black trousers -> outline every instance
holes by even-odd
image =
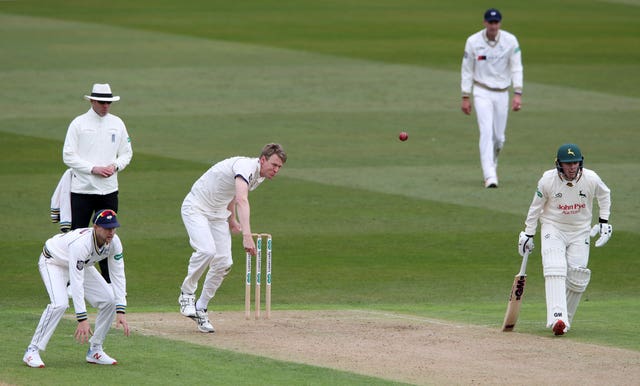
[[[100,195],[71,193],[71,200],[72,222],[71,229],[84,228],[89,227],[95,213],[103,209],[111,209],[118,213],[118,191],[105,195]],[[99,261],[101,274],[108,283],[111,283],[109,275],[108,263],[106,259]]]

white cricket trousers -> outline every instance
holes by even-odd
[[[198,282],[204,272],[208,268],[207,274],[202,286],[202,291],[198,303],[204,308],[214,296],[233,264],[231,250],[231,235],[227,219],[210,219],[199,210],[193,207],[187,197],[182,205],[181,212],[182,218],[189,237],[190,244],[194,251],[190,257],[187,274],[181,286],[182,293],[194,295],[198,287]]]
[[[542,223],[541,228],[541,250],[547,308],[547,327],[551,327],[556,319],[562,319],[569,327],[569,316],[567,307],[566,284],[568,268],[586,268],[589,260],[590,242],[589,230],[588,226],[585,230],[568,232],[560,230],[553,225]]]
[[[479,148],[481,165],[485,181],[488,179],[498,179],[497,172],[497,153],[504,146],[509,104],[509,91],[493,91],[477,86],[473,88],[474,103],[477,119],[479,131]]]
[[[67,292],[67,284],[69,280],[68,268],[51,263],[50,259],[46,258],[41,254],[38,264],[40,273],[49,296],[50,302],[44,310],[30,344],[37,346],[39,350],[45,350],[50,339],[69,305],[69,300]],[[94,307],[98,309],[93,336],[88,340],[92,344],[101,345],[105,338],[115,317],[116,303],[112,287],[108,284],[95,267],[91,266],[84,266],[84,285],[85,299]]]

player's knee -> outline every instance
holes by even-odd
[[[95,307],[99,310],[103,310],[109,312],[115,312],[116,308],[116,303],[115,299],[105,299],[97,303]]]
[[[99,300],[96,303],[96,308],[115,307],[117,303],[115,296],[112,290],[106,292],[101,295]]]
[[[53,303],[49,305],[50,311],[54,313],[65,313],[69,306],[68,301],[67,304],[53,304]]]
[[[223,277],[227,276],[230,271],[231,271],[232,265],[233,264],[224,263],[226,264],[220,264],[214,267],[214,270],[215,272]]]
[[[566,277],[567,276],[567,272],[566,267],[560,266],[544,266],[543,269],[543,273],[545,277],[558,276],[562,277]]]
[[[67,304],[53,304],[53,303],[48,305],[46,309],[46,313],[48,316],[48,318],[59,319],[61,319],[69,306],[67,302]]]
[[[197,252],[200,256],[202,258],[207,260],[212,259],[213,259],[216,253],[216,252],[215,248],[204,248],[206,249],[201,249],[197,250]]]
[[[558,248],[551,248],[542,251],[543,273],[545,277],[552,276],[560,276],[567,277],[567,266],[565,254],[563,250]]]
[[[585,291],[590,281],[591,272],[589,269],[580,267],[569,267],[567,271],[567,289],[568,289],[574,292],[581,293]]]

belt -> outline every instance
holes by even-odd
[[[474,81],[474,85],[475,85],[490,91],[501,92],[509,91],[507,90],[510,88],[497,88],[491,87],[477,81]]]

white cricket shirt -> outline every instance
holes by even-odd
[[[249,184],[249,191],[253,191],[263,182],[265,178],[260,176],[260,167],[259,158],[239,157],[240,156],[226,159],[217,163],[202,175],[193,185],[187,198],[194,207],[205,213],[211,218],[226,219],[230,216],[231,212],[227,209],[228,204],[235,198],[235,180],[237,176],[241,177]]]
[[[108,259],[109,273],[117,304],[121,308],[126,307],[126,280],[125,276],[122,244],[117,234],[113,238],[111,243],[103,245],[101,249],[96,245],[93,228],[80,228],[69,232],[57,234],[46,241],[44,255],[48,264],[52,264],[62,267],[68,267],[70,284],[74,307],[76,314],[82,314],[87,312],[84,295],[84,276],[85,268],[103,259]]]
[[[486,28],[468,37],[466,41],[462,63],[461,76],[461,87],[462,95],[470,95],[475,81],[492,89],[506,89],[513,84],[514,90],[522,91],[523,83],[523,70],[520,47],[517,38],[512,34],[503,30],[499,31],[495,42],[490,42],[486,37]]]
[[[591,228],[593,200],[597,198],[599,210],[599,217],[605,220],[609,220],[611,203],[610,196],[610,190],[594,171],[587,169],[582,169],[582,175],[577,180],[571,181],[564,180],[556,169],[552,169],[545,172],[539,181],[525,223],[525,233],[529,235],[535,235],[538,221],[545,224],[551,224],[562,231],[572,231],[585,230]]]

